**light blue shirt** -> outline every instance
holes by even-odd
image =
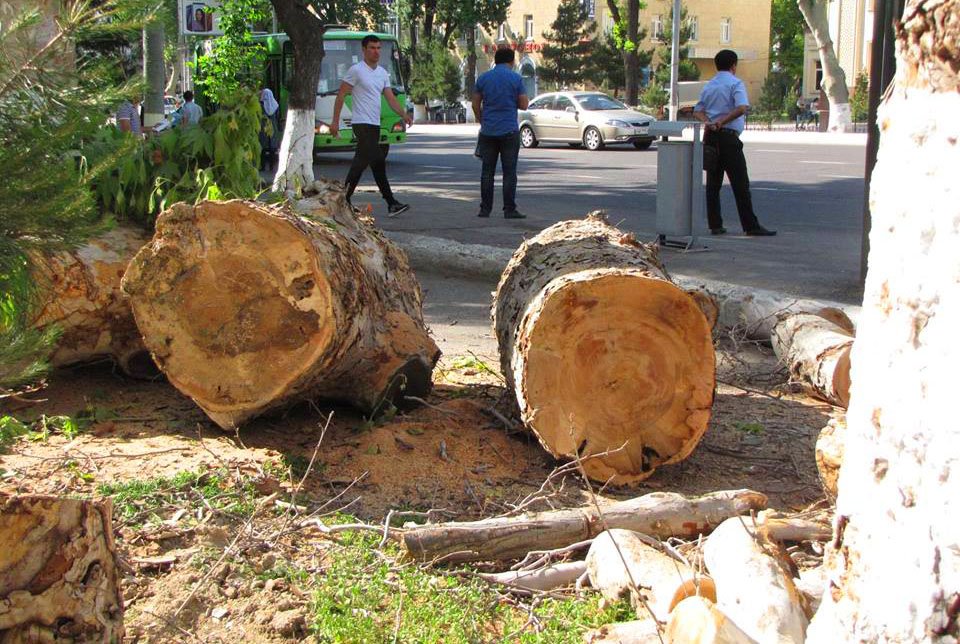
[[[744,82],[728,71],[720,71],[706,84],[701,93],[700,98],[694,109],[705,112],[709,122],[713,122],[724,116],[740,105],[749,107],[749,102]],[[742,115],[723,126],[742,133],[745,126],[745,117]]]

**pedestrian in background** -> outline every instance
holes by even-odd
[[[489,217],[493,206],[494,177],[499,157],[502,172],[503,210],[506,219],[521,219],[526,217],[518,211],[516,205],[517,165],[520,146],[520,140],[517,111],[526,109],[529,101],[520,75],[514,71],[515,53],[513,49],[501,48],[495,52],[495,67],[479,76],[476,83],[472,100],[472,104],[476,119],[481,125],[477,148],[478,154],[482,161],[481,180],[481,203],[478,217]]]
[[[183,93],[184,103],[180,109],[181,113],[180,127],[189,127],[197,125],[203,116],[203,111],[201,107],[194,102],[194,95],[192,91],[188,90]]]
[[[276,143],[279,127],[278,120],[279,106],[271,89],[263,88],[260,94],[260,103],[262,110],[261,128],[259,135],[261,150],[260,170],[263,170],[271,166],[276,150]]]
[[[734,51],[725,49],[717,53],[714,59],[717,73],[705,86],[694,109],[694,117],[706,124],[703,146],[715,148],[715,162],[706,167],[706,203],[708,224],[712,234],[717,235],[726,234],[721,215],[720,192],[725,172],[732,187],[742,228],[745,234],[751,236],[774,236],[776,231],[765,229],[759,222],[753,210],[747,166],[740,137],[744,129],[749,103],[744,83],[736,77],[738,57]]]
[[[126,132],[131,133],[139,137],[142,133],[141,120],[139,106],[140,101],[139,97],[134,96],[122,103],[116,113],[116,122],[118,129],[122,132]]]
[[[395,199],[386,174],[385,149],[380,144],[381,118],[381,96],[385,97],[390,107],[410,126],[413,120],[399,103],[392,90],[388,71],[379,65],[382,44],[378,37],[370,35],[361,40],[363,60],[350,67],[343,78],[335,103],[332,121],[330,125],[331,135],[336,139],[339,134],[340,113],[347,93],[353,95],[351,127],[356,141],[356,152],[345,182],[349,202],[366,168],[370,167],[381,194],[388,206],[388,216],[394,216],[409,209],[409,205],[401,203]]]

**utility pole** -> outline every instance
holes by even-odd
[[[671,67],[669,97],[669,120],[676,121],[678,117],[679,105],[678,89],[677,85],[679,78],[679,44],[680,36],[681,4],[681,0],[673,0],[671,52]]]

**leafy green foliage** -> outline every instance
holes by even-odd
[[[689,57],[690,49],[688,45],[693,30],[687,15],[687,9],[685,5],[681,5],[679,44],[678,53],[679,60],[678,67],[678,81],[695,81],[700,79],[700,70]],[[664,24],[662,41],[664,45],[656,49],[658,64],[654,74],[655,81],[662,87],[668,87],[670,83],[671,71],[671,50],[673,14],[672,7]]]
[[[591,77],[603,88],[614,93],[625,86],[625,69],[622,51],[619,47],[616,37],[612,31],[595,40],[590,56]]]
[[[869,79],[866,72],[861,72],[856,79],[854,90],[850,100],[851,115],[854,122],[864,122],[868,119],[869,99]]]
[[[192,203],[205,199],[254,198],[259,190],[259,175],[256,168],[260,152],[258,136],[261,109],[255,92],[225,98],[220,110],[203,119],[197,126],[169,130],[158,136],[140,141],[115,131],[101,131],[100,145],[109,147],[134,141],[131,153],[119,157],[109,173],[96,180],[95,189],[97,198],[105,210],[147,226],[151,225],[157,214],[174,203],[184,201]]]
[[[12,416],[4,415],[0,417],[0,452],[5,451],[16,439],[29,433],[30,427]]]
[[[539,632],[525,628],[529,614],[499,600],[489,587],[469,573],[439,574],[412,565],[398,566],[391,562],[401,556],[397,546],[388,545],[381,556],[376,549],[379,537],[357,533],[346,533],[338,547],[328,552],[327,567],[316,579],[311,630],[319,642],[475,642],[502,641],[507,634],[516,634],[510,641],[554,643],[581,642],[585,630],[606,623],[631,619],[634,613],[626,601],[601,609],[596,602],[577,599],[544,599],[535,610],[543,629]]]
[[[655,80],[652,80],[647,86],[640,98],[641,104],[653,110],[658,113],[666,106],[669,101],[668,91]]]
[[[762,88],[761,94],[751,118],[758,121],[771,122],[780,117],[783,109],[786,94],[782,82],[776,73],[770,73],[767,77]]]
[[[30,8],[17,13],[0,30],[0,166],[4,169],[0,186],[0,389],[16,387],[41,377],[46,367],[45,360],[57,336],[56,330],[38,331],[30,327],[37,310],[39,260],[44,254],[73,247],[109,222],[102,220],[88,186],[106,169],[101,161],[90,156],[86,144],[101,126],[108,107],[116,103],[122,90],[106,82],[101,59],[88,59],[72,47],[79,36],[92,38],[102,30],[131,28],[118,13],[114,2],[69,2],[56,15],[55,31],[38,38],[45,18],[40,9]]]
[[[451,52],[438,40],[431,40],[419,47],[412,66],[409,89],[412,100],[417,103],[425,103],[431,99],[440,99],[447,103],[455,102],[461,93],[461,80],[459,67]]]
[[[564,88],[583,83],[590,70],[590,40],[595,28],[595,24],[589,21],[586,6],[579,0],[563,0],[558,6],[556,19],[551,24],[551,30],[544,32],[543,36],[548,42],[542,49],[543,60],[540,75],[545,82],[553,84],[558,88]]]
[[[202,72],[194,82],[207,98],[218,104],[227,100],[244,90],[256,89],[263,75],[257,72],[265,56],[265,47],[253,41],[249,25],[262,22],[270,18],[270,5],[268,0],[227,0],[220,5],[219,25],[223,30],[223,35],[213,40],[211,52],[201,56],[196,65]]]
[[[785,86],[795,94],[798,88],[802,73],[804,46],[804,33],[805,21],[800,11],[796,0],[772,0],[771,7],[771,39],[770,54],[771,70],[782,73],[787,80]]]

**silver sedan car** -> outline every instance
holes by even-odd
[[[564,142],[574,146],[582,145],[590,150],[599,150],[609,144],[631,144],[636,148],[642,150],[648,149],[655,138],[648,134],[648,128],[657,119],[646,114],[629,108],[618,100],[599,92],[555,92],[537,96],[526,109],[519,112],[521,144],[526,148],[536,147],[540,142]]]

